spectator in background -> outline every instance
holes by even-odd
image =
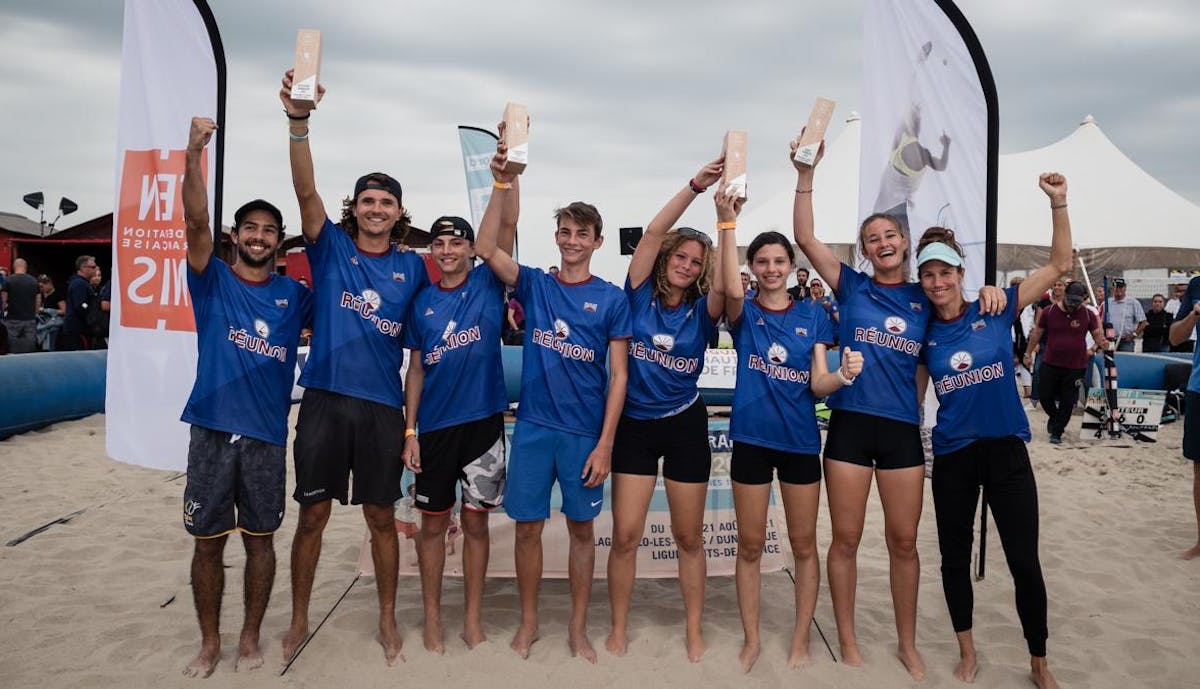
[[[1147,325],[1146,313],[1138,300],[1127,296],[1127,288],[1126,281],[1122,278],[1115,278],[1113,282],[1113,292],[1109,307],[1111,320],[1118,343],[1117,350],[1131,352],[1135,350],[1135,339],[1141,336]],[[1098,293],[1097,297],[1103,305],[1103,297]],[[1103,306],[1100,314],[1103,316]]]
[[[809,269],[803,266],[796,269],[797,285],[787,290],[787,292],[795,301],[802,301],[809,298],[810,292],[808,285],[809,281]]]
[[[107,349],[107,342],[109,326],[109,310],[103,307],[104,300],[103,293],[108,288],[108,284],[103,282],[101,269],[97,268],[91,278],[90,283],[92,290],[85,312],[85,333],[90,350]],[[110,307],[112,297],[108,297]]]
[[[56,289],[52,279],[47,274],[41,274],[37,279],[42,296],[41,308],[38,314],[37,334],[40,350],[45,351],[56,351],[66,309],[66,300],[64,295]]]
[[[37,352],[37,332],[36,323],[37,313],[41,306],[41,294],[36,280],[27,273],[27,262],[19,257],[13,264],[14,273],[6,279],[0,290],[3,294],[6,315],[3,328],[7,331],[9,350],[12,354]]]
[[[68,281],[66,300],[66,310],[63,320],[61,349],[68,351],[87,349],[86,338],[86,314],[93,292],[90,282],[92,275],[98,270],[94,256],[82,255],[75,260],[76,272]]]
[[[1040,391],[1040,373],[1042,361],[1044,338],[1039,342],[1027,342],[1027,349],[1033,349],[1035,353],[1034,359],[1030,362],[1023,362],[1025,366],[1030,367],[1031,375],[1031,388],[1029,398],[1032,407],[1036,408],[1039,403]],[[1028,332],[1032,333],[1034,324],[1039,321],[1044,310],[1054,304],[1061,303],[1066,286],[1068,280],[1064,279],[1056,280],[1053,284],[1051,290],[1033,305],[1034,312],[1032,321]]]
[[[1165,310],[1166,298],[1161,294],[1155,294],[1151,300],[1151,309],[1146,315],[1147,324],[1143,332],[1143,352],[1165,352],[1169,350],[1168,336],[1171,323],[1174,319],[1174,315]]]
[[[836,336],[836,329],[840,321],[839,309],[837,303],[831,296],[826,293],[822,282],[818,279],[814,278],[810,283],[809,288],[812,302],[816,305],[821,306],[829,316],[835,328],[835,338]]]
[[[1177,316],[1181,301],[1186,291],[1186,283],[1179,283],[1172,286],[1172,297],[1165,302],[1164,310],[1171,314],[1173,317]]]
[[[524,308],[516,298],[513,290],[508,292],[506,323],[504,341],[505,344],[514,345],[522,345],[524,335],[525,313]]]

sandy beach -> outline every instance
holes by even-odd
[[[917,638],[929,670],[925,682],[913,683],[893,656],[894,636],[881,512],[873,494],[860,556],[857,623],[865,664],[855,669],[836,662],[814,629],[811,667],[793,672],[785,667],[793,612],[793,588],[787,572],[763,576],[763,654],[751,674],[743,676],[736,663],[742,635],[732,578],[710,578],[705,619],[708,651],[700,664],[688,663],[683,650],[683,612],[675,579],[639,580],[633,604],[630,652],[621,659],[602,650],[609,623],[605,582],[597,580],[591,605],[591,635],[601,657],[596,667],[569,655],[564,637],[569,605],[566,581],[550,580],[543,584],[541,639],[523,662],[507,646],[519,617],[514,580],[489,579],[483,619],[491,641],[470,652],[457,637],[462,612],[461,581],[448,578],[444,595],[447,650],[443,657],[426,652],[421,644],[419,583],[414,577],[401,579],[397,606],[408,662],[389,670],[374,639],[376,608],[374,582],[355,575],[364,526],[358,509],[334,507],[312,598],[312,626],[323,625],[282,677],[279,644],[291,611],[287,554],[297,517],[292,502],[276,540],[278,563],[274,594],[263,627],[266,668],[235,674],[233,660],[241,618],[243,551],[235,538],[226,550],[226,593],[222,616],[223,657],[208,686],[235,687],[509,687],[534,689],[636,686],[842,687],[961,686],[951,673],[958,656],[941,589],[933,509],[928,484],[918,546],[923,561]],[[189,584],[190,538],[179,525],[183,476],[118,463],[105,457],[103,414],[0,441],[0,686],[8,688],[204,686],[179,673],[198,649],[199,639]],[[1176,553],[1195,542],[1190,465],[1181,458],[1181,423],[1164,426],[1155,445],[1133,447],[1133,442],[1086,444],[1074,440],[1075,418],[1065,446],[1047,444],[1042,413],[1030,412],[1035,438],[1030,446],[1041,498],[1041,555],[1049,592],[1050,664],[1063,687],[1196,687],[1200,673],[1200,561],[1180,562]],[[1028,657],[1014,607],[1012,584],[993,525],[989,530],[985,580],[976,583],[975,636],[982,662],[976,687],[1032,687],[1027,678]],[[816,616],[821,633],[837,648],[827,587],[823,583]],[[75,514],[15,546],[2,545],[42,525]],[[824,503],[817,533],[822,554],[830,538]]]

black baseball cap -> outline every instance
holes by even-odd
[[[239,228],[247,215],[251,212],[258,210],[264,211],[270,214],[275,220],[280,234],[282,235],[284,226],[281,212],[276,206],[262,199],[256,199],[246,203],[235,211],[233,230]]]
[[[450,236],[465,239],[470,242],[474,242],[475,238],[474,232],[470,224],[463,218],[456,216],[441,216],[431,224],[429,231],[432,239],[442,236]]]
[[[381,172],[373,172],[362,176],[357,181],[354,188],[353,199],[357,200],[358,196],[365,190],[372,189],[376,189],[386,191],[392,194],[396,199],[398,204],[402,205],[402,188],[398,181],[386,174]]]
[[[1073,307],[1077,307],[1085,301],[1088,295],[1086,286],[1080,282],[1073,282],[1066,286],[1064,294],[1064,303],[1069,306]]]
[[[1124,278],[1114,278],[1113,283],[1113,287],[1126,287],[1126,282]]]

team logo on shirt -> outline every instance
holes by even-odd
[[[910,302],[910,306],[911,310],[916,311],[922,311],[923,305],[919,302]]]
[[[448,340],[451,334],[453,333],[457,326],[457,322],[451,319],[448,323],[441,336],[443,340]]]
[[[884,324],[887,331],[894,334],[902,334],[906,331],[907,327],[906,321],[902,318],[896,316],[886,317]]]
[[[227,341],[232,342],[234,346],[245,350],[251,353],[268,357],[286,363],[287,355],[287,348],[279,345],[272,345],[268,340],[270,333],[270,329],[266,321],[256,318],[253,324],[253,333],[244,328],[236,328],[232,325],[229,326]]]
[[[359,265],[359,261],[357,256],[356,255],[352,255],[349,260],[353,265],[357,266]]]
[[[428,317],[434,315],[434,311],[431,307],[427,307],[426,311],[424,312],[424,316]]]
[[[285,298],[275,299],[276,306],[280,308],[287,308],[289,304],[289,300]]]
[[[400,282],[406,282],[406,274],[403,272],[393,272],[392,277],[393,281]]]
[[[755,324],[759,326],[763,326],[765,324],[763,319],[761,317],[759,318],[758,318]]]
[[[381,334],[394,337],[400,333],[401,324],[395,321],[380,317],[376,312],[382,304],[381,296],[374,289],[364,289],[360,295],[354,295],[347,291],[342,292],[339,306],[357,312],[360,317],[371,322]]]
[[[973,332],[980,331],[986,327],[986,322],[981,319],[971,323],[971,328]]]
[[[380,295],[375,291],[371,289],[365,289],[362,293],[362,299],[368,313],[377,310],[381,303]]]
[[[266,339],[270,337],[270,329],[267,323],[261,319],[255,319],[254,324],[255,333],[261,338]]]
[[[958,351],[953,354],[950,359],[950,367],[956,371],[964,371],[970,368],[973,363],[973,359],[970,353],[966,351]]]
[[[795,327],[794,331],[796,335],[801,336],[808,336],[808,332],[806,328],[802,327]]]
[[[670,334],[656,334],[652,336],[652,342],[655,349],[664,352],[669,352],[674,348],[675,342],[674,338]]]
[[[769,348],[768,347],[767,356],[768,360],[777,365],[781,365],[787,362],[788,356],[787,350],[780,344],[773,342]]]
[[[458,324],[451,319],[447,325],[441,336],[444,343],[436,346],[429,351],[425,352],[423,359],[425,366],[431,366],[438,363],[447,352],[479,342],[482,338],[480,327],[477,325],[465,330],[457,330]]]
[[[557,339],[567,339],[570,335],[570,328],[566,322],[561,319],[555,319],[554,324],[554,337]]]
[[[583,310],[589,312],[596,312],[598,307],[596,303],[590,302],[585,301],[583,305]]]

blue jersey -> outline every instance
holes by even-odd
[[[631,418],[642,420],[662,418],[683,410],[697,398],[697,382],[702,371],[707,345],[717,326],[708,313],[708,296],[703,296],[692,304],[683,303],[673,308],[664,306],[654,297],[651,280],[647,279],[637,288],[631,287],[627,278],[625,290],[630,304],[633,338],[630,344],[627,395],[623,413]]]
[[[345,232],[327,219],[316,242],[306,243],[306,252],[313,271],[314,305],[314,325],[310,351],[300,379],[300,385],[376,402],[403,409],[404,401],[400,370],[403,358],[400,334],[413,297],[430,282],[424,264],[415,253],[391,249],[379,255],[361,252]]]
[[[1200,277],[1195,277],[1190,280],[1184,296],[1180,300],[1180,304],[1176,316],[1176,320],[1182,320],[1191,312],[1195,304],[1200,301]],[[1200,347],[1196,347],[1193,356],[1193,368],[1188,384],[1188,391],[1200,393]],[[1200,321],[1198,321],[1195,330],[1200,337]]]
[[[810,382],[814,344],[830,344],[833,339],[832,325],[824,309],[808,301],[795,301],[784,311],[768,310],[752,299],[745,299],[741,318],[731,325],[731,332],[737,354],[737,372],[729,435],[734,440],[791,453],[819,454],[820,440]]]
[[[1027,441],[1031,439],[1027,416],[1020,401],[1014,376],[1011,327],[1017,316],[1018,287],[1010,287],[1006,289],[1008,302],[1004,313],[995,316],[978,314],[978,302],[970,303],[962,315],[950,322],[931,318],[920,360],[929,368],[933,388],[940,404],[931,437],[935,454],[946,454],[959,450],[979,439],[1015,436]]]
[[[607,386],[606,359],[609,341],[631,338],[629,304],[619,287],[593,276],[583,283],[569,284],[536,268],[521,266],[515,294],[526,311],[519,417],[557,430],[580,435],[599,436],[603,424]]]
[[[918,360],[932,308],[919,284],[906,282],[894,285],[882,285],[866,275],[842,263],[836,298],[840,306],[839,345],[863,353],[863,369],[854,386],[844,387],[830,396],[828,404],[832,408],[879,416],[915,425],[919,422],[917,392],[915,379]]]
[[[502,325],[506,307],[504,286],[485,264],[472,269],[463,284],[447,290],[435,283],[428,286],[415,297],[403,336],[404,346],[417,352],[424,370],[424,377],[417,422],[422,433],[486,418],[507,408],[501,356]]]
[[[313,305],[310,291],[290,278],[274,275],[262,284],[242,281],[223,261],[213,256],[202,274],[187,267],[187,279],[197,331],[198,362],[194,386],[181,418],[185,422],[211,429],[244,436],[281,446],[286,444],[288,416],[293,385],[300,330],[310,324]]]

